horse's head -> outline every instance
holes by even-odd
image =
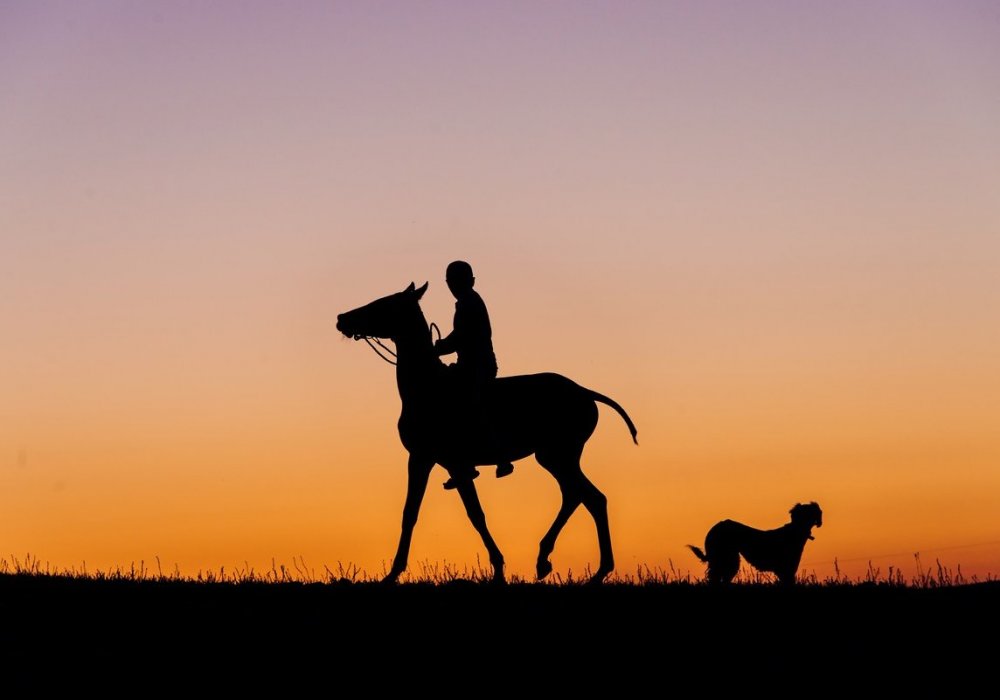
[[[416,306],[428,287],[427,283],[417,289],[413,282],[401,292],[378,299],[363,306],[339,315],[336,326],[343,334],[356,340],[367,337],[374,338],[393,339],[397,338],[407,319],[412,318],[412,310]]]

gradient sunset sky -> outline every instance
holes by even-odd
[[[915,574],[914,553],[979,576],[1000,575],[1000,9],[996,2],[296,2],[24,2],[0,3],[0,556],[32,554],[57,566],[111,567],[155,558],[183,572],[302,559],[317,570],[349,561],[377,573],[395,552],[407,461],[395,429],[399,405],[392,369],[334,329],[337,314],[415,283],[431,282],[422,308],[448,332],[454,310],[443,272],[453,258],[471,261],[491,315],[501,375],[556,371],[620,401],[638,425],[640,447],[606,407],[584,457],[584,470],[607,495],[619,574],[641,565],[703,572],[684,544],[700,544],[712,523],[728,517],[762,528],[779,527],[796,501],[819,501],[826,519],[802,558],[806,572],[861,574],[871,564]],[[491,528],[515,574],[531,575],[538,543],[559,507],[558,485],[529,458],[502,482],[487,468],[477,482]],[[486,563],[485,551],[439,468],[432,476],[410,562]],[[560,574],[598,562],[593,523],[582,509],[569,523],[552,558]]]

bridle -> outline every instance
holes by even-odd
[[[397,353],[386,345],[377,336],[355,335],[354,340],[364,340],[377,356],[389,364],[394,366],[398,365],[398,357]],[[441,333],[437,324],[432,322],[428,325],[428,330],[431,335],[432,342],[435,331],[439,341],[441,338]],[[387,355],[382,354],[383,350]]]
[[[388,363],[394,366],[398,365],[398,359],[391,359],[381,353],[380,348],[393,358],[397,358],[397,353],[383,343],[378,337],[373,336],[355,335],[354,340],[364,340],[375,353],[379,357]]]

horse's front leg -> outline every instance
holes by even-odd
[[[434,465],[433,461],[420,456],[411,454],[408,463],[408,479],[407,494],[403,512],[401,534],[399,543],[391,570],[382,580],[386,583],[394,583],[406,568],[413,532],[431,471]]]
[[[504,559],[502,554],[487,527],[486,520],[475,486],[471,480],[464,480],[458,485],[458,490],[466,509],[469,519],[481,537],[488,551],[490,562],[493,568],[493,583],[505,583],[504,572]]]

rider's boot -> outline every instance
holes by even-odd
[[[457,488],[464,482],[470,482],[479,476],[478,470],[472,466],[467,467],[451,468],[449,470],[450,477],[443,485],[444,490],[452,490]]]

